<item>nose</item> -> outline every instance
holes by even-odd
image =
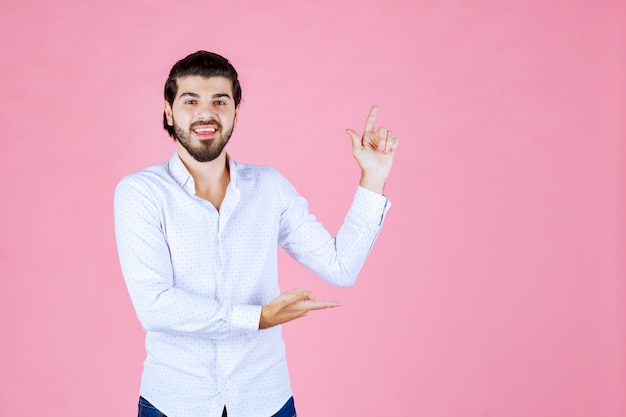
[[[198,106],[197,111],[196,118],[202,120],[209,120],[214,119],[216,118],[216,114],[214,110],[210,104],[206,104],[204,105]]]

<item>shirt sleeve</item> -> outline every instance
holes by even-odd
[[[386,197],[359,186],[357,190],[351,206],[335,238],[324,228],[308,210],[308,205],[305,199],[299,196],[291,184],[281,177],[281,188],[284,199],[284,209],[281,216],[279,243],[294,259],[333,285],[346,286],[354,284],[380,230],[387,212],[391,205]]]
[[[116,187],[114,203],[115,235],[122,272],[133,304],[143,328],[148,331],[188,334],[217,339],[223,339],[233,335],[250,334],[257,332],[262,306],[250,305],[234,305],[227,302],[220,303],[215,300],[185,291],[174,286],[174,280],[168,245],[163,232],[162,214],[155,197],[147,185],[127,177]]]

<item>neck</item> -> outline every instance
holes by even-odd
[[[218,210],[225,195],[230,179],[230,173],[228,164],[228,160],[225,150],[214,160],[206,162],[200,162],[194,159],[183,146],[177,143],[177,152],[182,161],[194,180],[196,195],[201,198],[210,201]]]

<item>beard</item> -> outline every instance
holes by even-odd
[[[217,158],[223,151],[231,136],[233,131],[233,127],[226,131],[223,131],[223,127],[218,121],[214,120],[209,122],[205,121],[198,121],[191,124],[188,132],[176,124],[175,120],[173,120],[174,134],[175,138],[197,162],[208,162]],[[200,141],[195,145],[191,137],[194,127],[200,125],[206,125],[210,124],[216,127],[216,135],[211,139]]]

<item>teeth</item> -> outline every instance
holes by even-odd
[[[210,132],[214,132],[217,130],[213,127],[209,127],[211,128],[201,128],[195,129],[196,132],[203,133]]]

